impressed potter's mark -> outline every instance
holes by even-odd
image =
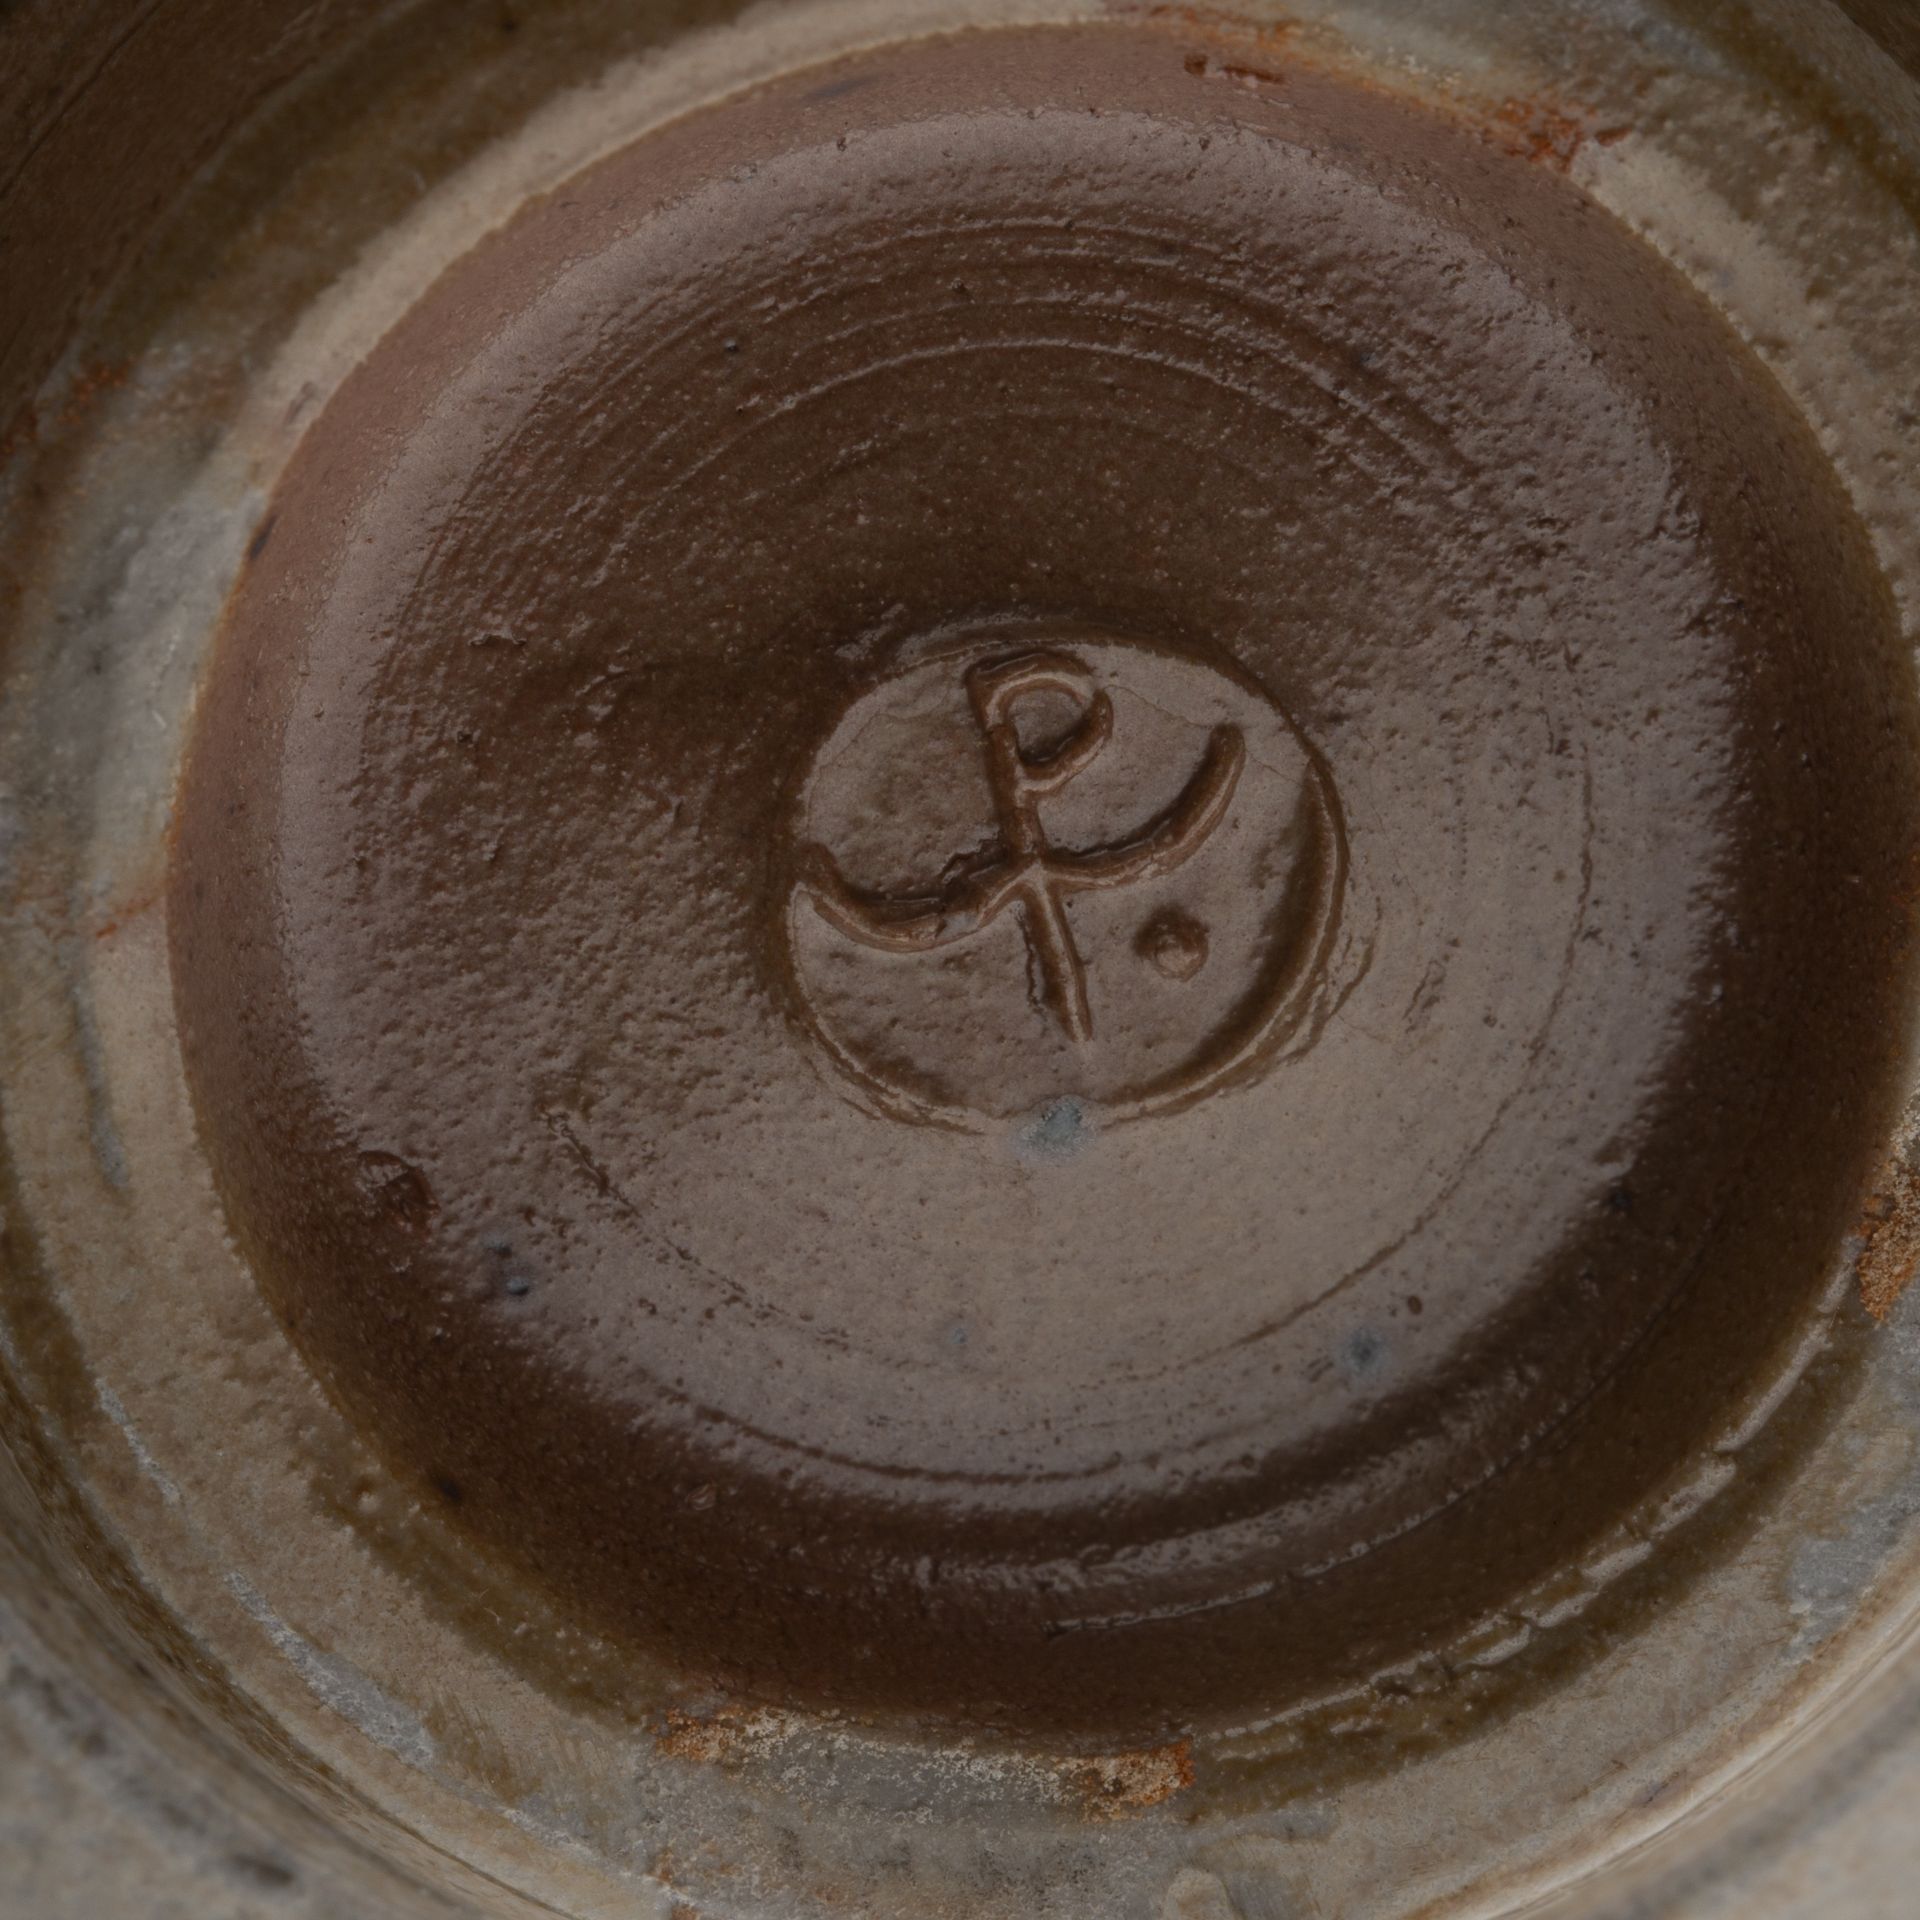
[[[992,1125],[1070,1097],[1113,1121],[1184,1103],[1262,1064],[1301,1022],[1330,947],[1346,860],[1337,809],[1324,767],[1269,698],[1237,677],[1186,656],[1094,635],[1011,648],[1003,636],[915,660],[855,700],[819,749],[800,795],[785,921],[793,983],[802,1014],[842,1072],[894,1116],[969,1128]]]
[[[1000,840],[977,865],[960,859],[935,895],[908,899],[860,890],[847,881],[829,848],[815,844],[803,853],[803,879],[821,913],[850,937],[887,952],[926,952],[978,934],[1010,907],[1018,907],[1042,999],[1076,1043],[1094,1037],[1085,966],[1065,907],[1079,891],[1120,889],[1177,871],[1219,825],[1230,803],[1246,757],[1244,735],[1231,723],[1215,727],[1200,765],[1175,801],[1126,839],[1077,853],[1052,848],[1039,812],[1040,800],[1059,793],[1094,761],[1113,736],[1113,702],[1081,661],[1066,653],[1034,652],[995,662],[976,662],[964,679],[981,731],[986,776],[1000,828]],[[1077,703],[1081,713],[1070,733],[1035,756],[1022,744],[1016,710],[1028,696],[1048,694]]]

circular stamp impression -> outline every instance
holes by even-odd
[[[1108,1122],[1173,1109],[1260,1070],[1299,1026],[1328,953],[1344,884],[1346,849],[1339,809],[1324,763],[1273,700],[1250,680],[1199,659],[1117,637],[1069,631],[1012,637],[1003,631],[913,659],[854,699],[814,753],[793,815],[786,922],[792,977],[805,1020],[837,1067],[872,1103],[899,1118],[969,1129],[1076,1100]]]

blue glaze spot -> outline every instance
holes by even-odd
[[[1084,1103],[1073,1097],[1064,1097],[1051,1102],[1021,1124],[1014,1141],[1016,1156],[1028,1162],[1055,1162],[1075,1157],[1084,1147],[1092,1134],[1092,1124]]]
[[[1372,1329],[1362,1328],[1350,1335],[1343,1345],[1341,1357],[1347,1369],[1356,1376],[1366,1378],[1378,1373],[1386,1363],[1387,1344],[1383,1337]]]

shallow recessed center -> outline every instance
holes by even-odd
[[[1168,1110],[1265,1069],[1304,1013],[1328,953],[1345,866],[1344,839],[1328,774],[1298,733],[1260,688],[1204,658],[1057,629],[1022,636],[1003,627],[973,641],[917,650],[852,704],[814,758],[796,811],[788,936],[796,997],[831,1057],[877,1106],[903,1119],[989,1127],[1025,1115],[1060,1152],[1084,1129]]]
[[[182,795],[170,909],[188,1074],[235,1231],[304,1352],[395,1464],[596,1625],[768,1696],[1097,1735],[1262,1711],[1405,1657],[1548,1575],[1677,1472],[1749,1392],[1816,1297],[1897,1074],[1914,729],[1887,591],[1811,436],[1705,304],[1571,186],[1447,123],[1302,69],[1252,89],[1159,30],[983,34],[865,56],[690,116],[531,205],[447,274],[325,407],[278,487],[211,669]]]

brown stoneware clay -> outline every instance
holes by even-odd
[[[171,937],[191,1083],[235,1235],[327,1386],[430,1500],[599,1629],[761,1699],[1089,1740],[1254,1716],[1406,1657],[1505,1600],[1660,1489],[1804,1317],[1891,1108],[1915,735],[1884,587],[1808,431],[1700,297],[1568,183],[1450,123],[1302,68],[1257,92],[1161,35],[1117,28],[983,33],[853,59],[684,118],[526,208],[443,277],[325,408],[271,501],[206,683],[174,841]]]

